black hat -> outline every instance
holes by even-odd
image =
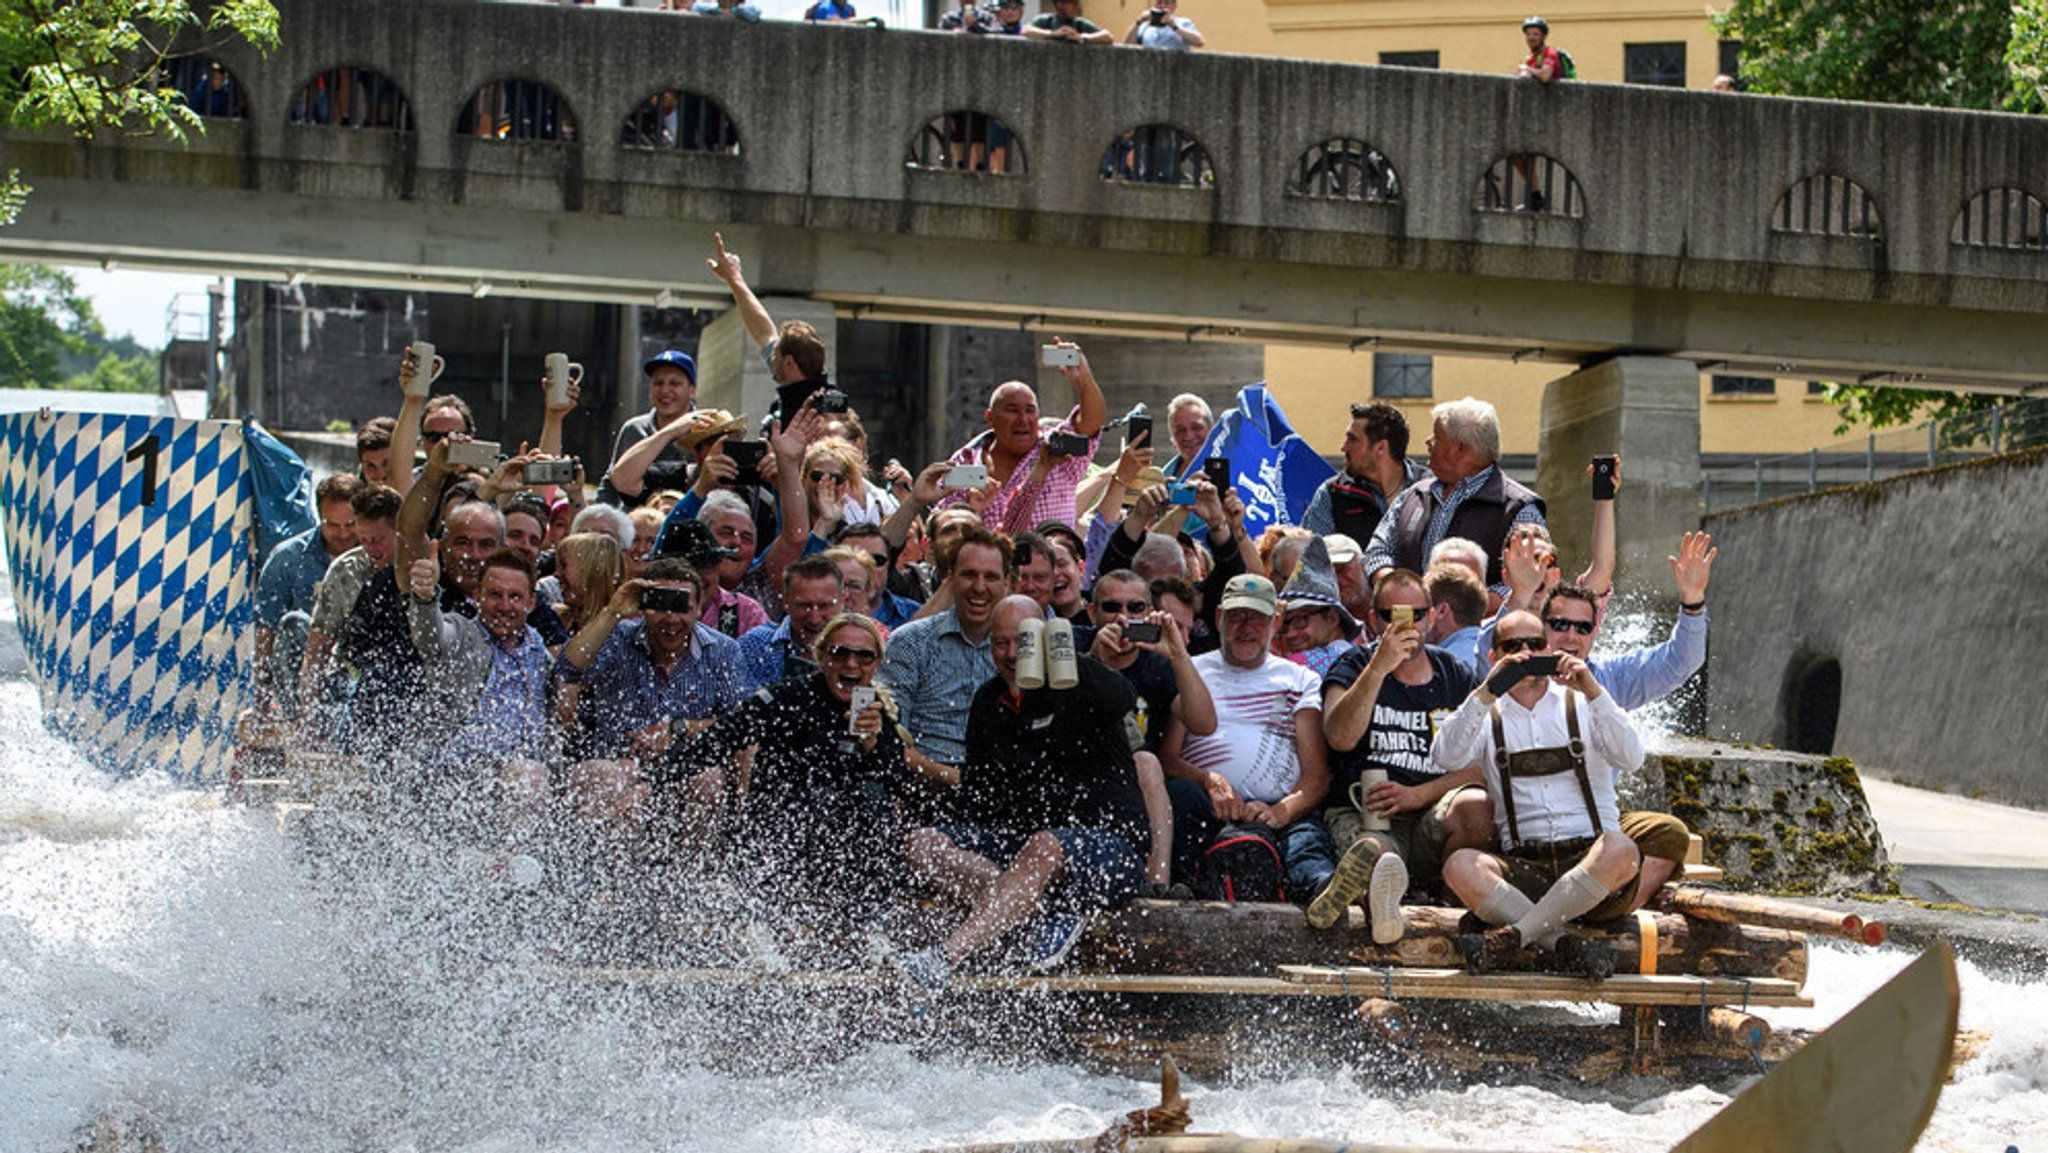
[[[655,558],[681,558],[698,569],[707,568],[735,555],[738,551],[718,544],[709,525],[693,518],[680,520],[668,526],[657,540]]]

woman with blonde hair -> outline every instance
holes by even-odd
[[[555,609],[572,634],[579,630],[609,602],[624,578],[623,557],[617,541],[607,533],[583,532],[567,536],[556,548],[556,576],[561,598]]]
[[[857,495],[865,492],[865,468],[861,453],[849,440],[828,436],[813,442],[804,452],[801,477],[808,502],[812,535],[827,541],[858,507]]]

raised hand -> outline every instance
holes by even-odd
[[[1709,582],[1712,562],[1718,554],[1718,549],[1712,546],[1710,534],[1702,531],[1685,533],[1678,555],[1667,557],[1683,604],[1696,604],[1704,601]]]

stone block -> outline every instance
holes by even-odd
[[[1650,807],[1674,813],[1703,838],[1705,863],[1724,869],[1728,887],[1739,890],[1807,894],[1896,892],[1887,855],[1853,762],[1841,757],[1823,757],[1764,748],[1675,738],[1649,757],[1642,771],[1622,780],[1622,808]]]

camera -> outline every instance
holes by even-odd
[[[1155,8],[1148,10],[1148,18],[1150,23],[1156,26],[1165,26],[1169,20],[1169,15],[1164,9]]]
[[[641,589],[640,602],[643,612],[688,613],[693,605],[692,589],[659,586]]]
[[[1161,639],[1161,627],[1156,623],[1148,621],[1125,621],[1122,626],[1123,635],[1126,640],[1135,643],[1155,643]]]
[[[837,414],[849,411],[850,405],[849,399],[845,393],[839,389],[827,387],[816,392],[811,399],[812,406],[818,414]]]
[[[853,723],[858,716],[877,701],[877,690],[871,685],[855,685],[849,691],[849,733],[853,732]]]
[[[1153,418],[1147,414],[1132,413],[1126,420],[1125,445],[1136,445],[1142,440],[1149,444],[1153,429]]]
[[[574,482],[577,469],[574,459],[566,459],[536,461],[525,465],[522,471],[522,482],[528,485],[566,485]]]
[[[1012,558],[1014,567],[1021,568],[1032,563],[1035,555],[1030,541],[1020,541],[1014,547]]]
[[[728,440],[723,443],[721,451],[738,466],[740,475],[733,483],[750,484],[760,465],[765,458],[767,450],[766,442],[755,440]]]
[[[1610,501],[1616,498],[1616,476],[1619,457],[1612,455],[1597,455],[1593,458],[1592,489],[1591,498],[1596,501]]]
[[[1173,483],[1168,486],[1169,503],[1174,506],[1183,507],[1191,507],[1196,503],[1197,495],[1196,491],[1192,485],[1184,483]]]
[[[1205,478],[1221,493],[1230,487],[1231,479],[1231,465],[1226,457],[1211,457],[1204,462],[1203,469]]]
[[[943,476],[940,483],[942,489],[953,490],[974,489],[979,488],[987,482],[987,468],[983,465],[962,464],[951,467]]]
[[[1090,438],[1077,433],[1057,431],[1047,434],[1045,442],[1047,454],[1060,457],[1084,457],[1090,455]]]
[[[1066,347],[1058,345],[1044,345],[1042,349],[1042,364],[1055,367],[1068,366],[1079,366],[1081,357],[1079,347]]]
[[[449,444],[446,458],[448,466],[459,469],[478,468],[487,470],[495,468],[500,460],[500,444],[496,442],[473,440],[462,442],[453,442]]]
[[[1415,618],[1415,606],[1403,605],[1395,605],[1388,608],[1390,626],[1401,625],[1413,625]]]

